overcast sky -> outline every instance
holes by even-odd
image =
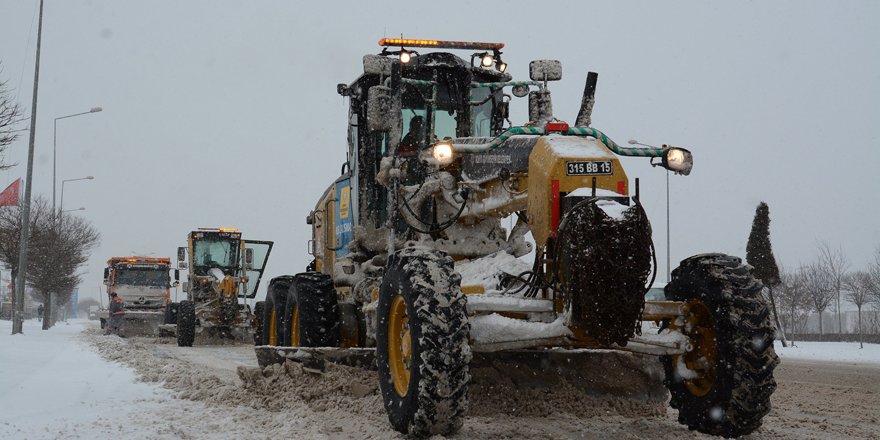
[[[78,208],[102,233],[102,245],[92,254],[80,295],[97,297],[105,260],[114,255],[141,254],[172,257],[190,230],[199,227],[237,226],[247,238],[276,241],[266,276],[301,272],[311,258],[306,253],[310,230],[304,220],[322,191],[337,177],[345,155],[347,105],[335,92],[336,83],[351,83],[362,71],[361,56],[381,50],[376,43],[382,36],[505,42],[504,58],[515,78],[526,78],[530,59],[562,60],[564,80],[552,84],[555,116],[574,122],[588,70],[600,73],[592,125],[623,145],[631,137],[650,144],[675,144],[691,149],[696,162],[692,175],[671,178],[672,264],[695,253],[718,251],[743,256],[755,208],[762,199],[770,205],[772,242],[776,256],[788,267],[811,261],[820,240],[843,248],[855,268],[865,266],[880,243],[880,143],[877,132],[880,110],[880,3],[855,1],[695,2],[453,2],[371,2],[47,0],[45,4],[33,193],[51,198],[53,119],[101,105],[105,111],[58,122],[58,181],[94,175],[96,180],[66,183],[64,209]],[[31,105],[37,0],[0,0],[0,74],[28,112]],[[666,264],[665,173],[643,159],[624,159],[630,178],[641,177],[642,198],[652,222],[662,275]],[[20,165],[0,174],[0,187],[25,174],[28,135],[9,147],[6,160]],[[515,100],[513,123],[525,122],[527,102]]]

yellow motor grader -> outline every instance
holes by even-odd
[[[645,301],[656,267],[650,224],[639,198],[639,183],[626,175],[619,156],[641,156],[670,171],[686,175],[692,168],[692,153],[680,147],[635,148],[620,146],[590,124],[598,75],[588,74],[580,111],[572,124],[554,116],[549,82],[562,79],[561,63],[551,59],[530,62],[530,80],[513,80],[501,58],[504,44],[387,38],[380,40],[381,53],[363,57],[364,73],[350,84],[340,84],[337,92],[349,101],[347,162],[306,219],[314,234],[310,246],[314,259],[305,273],[273,279],[263,305],[260,354],[281,347],[374,347],[380,389],[391,424],[398,431],[417,436],[454,433],[461,427],[467,406],[470,362],[474,353],[531,350],[538,355],[562,350],[611,349],[659,356],[665,371],[665,384],[683,425],[714,435],[737,436],[754,431],[769,410],[777,358],[772,345],[774,334],[758,280],[739,258],[712,252],[683,260],[665,289],[665,301]],[[529,122],[512,126],[508,117],[512,97],[528,98]],[[660,323],[651,334],[643,330],[648,322]]]
[[[247,303],[247,299],[255,297],[273,242],[267,241],[243,240],[241,232],[234,228],[200,228],[189,233],[187,239],[187,246],[178,248],[178,267],[190,271],[182,287],[188,298],[179,303],[170,303],[166,315],[166,326],[176,331],[178,346],[192,346],[197,334],[205,332],[206,336],[235,339],[237,333],[247,340],[255,334],[254,310]]]

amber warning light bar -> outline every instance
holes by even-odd
[[[448,49],[481,50],[499,50],[504,47],[504,43],[467,42],[454,41],[429,40],[394,38],[384,38],[379,41],[379,45],[384,47],[397,46],[420,47],[430,47]]]

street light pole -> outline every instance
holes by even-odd
[[[67,182],[77,181],[84,180],[93,180],[95,176],[88,176],[84,177],[71,179],[62,180],[61,191],[61,195],[59,208],[58,210],[63,212],[63,206],[64,188],[64,184]]]
[[[666,173],[666,238],[667,244],[666,249],[667,253],[666,257],[667,273],[667,283],[669,283],[671,279],[671,269],[670,236],[670,202],[669,179],[669,171],[667,168]],[[659,148],[655,146],[641,143],[634,139],[631,139],[627,142],[632,145],[639,145],[652,148]]]
[[[24,301],[24,291],[27,268],[29,231],[30,221],[30,206],[36,129],[40,54],[43,11],[43,0],[40,0],[40,6],[34,80],[29,139],[28,155],[25,186],[25,193],[21,211],[21,231],[19,245],[18,271],[15,282],[14,290],[15,307],[13,313],[12,335],[23,333]]]
[[[52,200],[52,204],[53,212],[55,212],[56,206],[56,198],[55,198],[57,183],[56,177],[57,161],[57,124],[58,120],[100,112],[103,110],[100,106],[91,108],[89,111],[58,117],[54,119],[53,142],[53,177]]]

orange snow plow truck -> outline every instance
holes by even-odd
[[[168,307],[170,303],[170,288],[179,285],[179,270],[172,267],[170,258],[158,258],[138,256],[112,257],[107,262],[107,266],[104,270],[104,283],[107,287],[106,292],[109,305],[110,292],[115,292],[123,301],[125,309],[126,327],[129,333],[149,335],[159,335],[159,326],[167,319]],[[97,312],[103,329],[109,318],[108,309],[103,307]]]

